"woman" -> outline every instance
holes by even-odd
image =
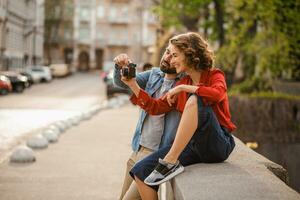
[[[230,118],[229,105],[224,74],[220,69],[213,68],[213,53],[209,50],[207,42],[197,33],[186,33],[174,37],[170,39],[168,47],[172,56],[170,63],[175,67],[177,73],[185,72],[187,75],[178,82],[177,86],[170,90],[167,95],[159,99],[153,99],[145,92],[141,90],[134,79],[128,80],[122,79],[131,89],[135,95],[131,100],[145,110],[150,114],[160,114],[176,109],[182,113],[181,120],[172,146],[162,148],[147,157],[136,164],[130,172],[131,176],[135,179],[140,193],[143,199],[157,199],[157,193],[158,185],[170,179],[183,171],[183,166],[204,162],[208,163],[221,162],[227,159],[235,145],[233,137],[230,133],[236,128]]]

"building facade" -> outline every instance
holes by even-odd
[[[45,26],[44,49],[44,61],[46,65],[54,64],[58,64],[65,63],[71,66],[73,59],[73,50],[74,46],[73,33],[74,9],[74,0],[45,0]]]
[[[150,11],[151,1],[135,0],[92,0],[86,1],[78,0],[74,0],[74,46],[73,65],[77,67],[79,70],[98,69],[108,70],[109,68],[113,67],[113,58],[121,53],[127,53],[136,63],[141,64],[144,62],[150,61],[156,41],[156,33],[158,25],[158,20]]]
[[[21,69],[28,65],[33,65],[42,63],[43,57],[43,39],[44,9],[44,0],[1,0],[0,7],[0,70],[23,70]]]

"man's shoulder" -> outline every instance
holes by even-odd
[[[153,67],[150,71],[151,71],[150,76],[152,78],[156,78],[154,79],[159,78],[163,78],[164,77],[164,73],[160,70],[161,69],[157,67]]]
[[[153,67],[151,70],[151,72],[155,74],[159,74],[164,73],[160,70],[161,69],[157,67]]]

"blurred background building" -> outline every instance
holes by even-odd
[[[73,46],[74,42],[73,37],[73,32],[74,10],[74,0],[45,0],[45,32],[44,53],[45,51],[44,63],[45,65],[66,63],[70,65],[72,63],[73,55]]]
[[[152,55],[154,46],[156,41],[156,32],[158,24],[158,20],[150,11],[151,1],[131,0],[91,0],[89,1],[75,0],[74,29],[74,54],[73,59],[74,65],[80,70],[94,69],[94,68],[106,70],[113,66],[113,58],[121,53],[127,53],[135,62],[140,63],[149,60]]]
[[[113,66],[112,59],[120,53],[125,52],[131,56],[135,62],[140,63],[151,58],[156,40],[156,32],[158,24],[158,19],[150,12],[151,1],[131,0],[92,0],[88,1],[78,0],[46,0],[45,41],[44,45],[45,55],[45,65],[56,63],[65,63],[79,70],[100,69],[107,70]]]
[[[1,0],[0,5],[0,70],[6,70],[13,69],[17,70],[21,69],[25,66],[39,63],[43,62],[43,54],[44,26],[44,0]]]
[[[47,65],[65,63],[69,66],[83,71],[91,69],[100,69],[107,70],[113,66],[112,59],[119,54],[125,52],[138,64],[149,61],[153,55],[157,37],[158,20],[151,11],[152,1],[138,0],[91,0],[87,1],[81,0],[0,0],[0,70],[18,70],[27,66],[41,64]]]

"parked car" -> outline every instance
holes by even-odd
[[[114,85],[113,80],[113,70],[109,70],[106,74],[105,72],[100,75],[100,76],[106,84],[106,92],[107,98],[109,98],[113,96],[114,94],[119,93],[127,94],[131,94],[130,90],[127,90]]]
[[[33,78],[34,77],[30,76],[32,75],[26,72],[21,72],[20,74],[27,77],[29,83],[29,87],[34,83]]]
[[[52,75],[50,70],[49,67],[43,66],[31,66],[26,68],[25,73],[26,73],[30,74],[33,80],[33,82],[37,83],[42,82],[48,82],[52,80]]]
[[[2,75],[0,75],[0,93],[1,95],[5,95],[12,91],[12,86],[10,81],[6,76]]]
[[[29,86],[28,78],[27,77],[15,72],[9,71],[2,71],[4,72],[0,72],[0,75],[4,75],[5,76],[10,80],[12,87],[13,91],[19,93],[23,92],[25,88]]]
[[[69,68],[67,64],[51,64],[50,67],[52,75],[52,76],[57,77],[62,77],[66,76],[70,74],[70,72]]]

